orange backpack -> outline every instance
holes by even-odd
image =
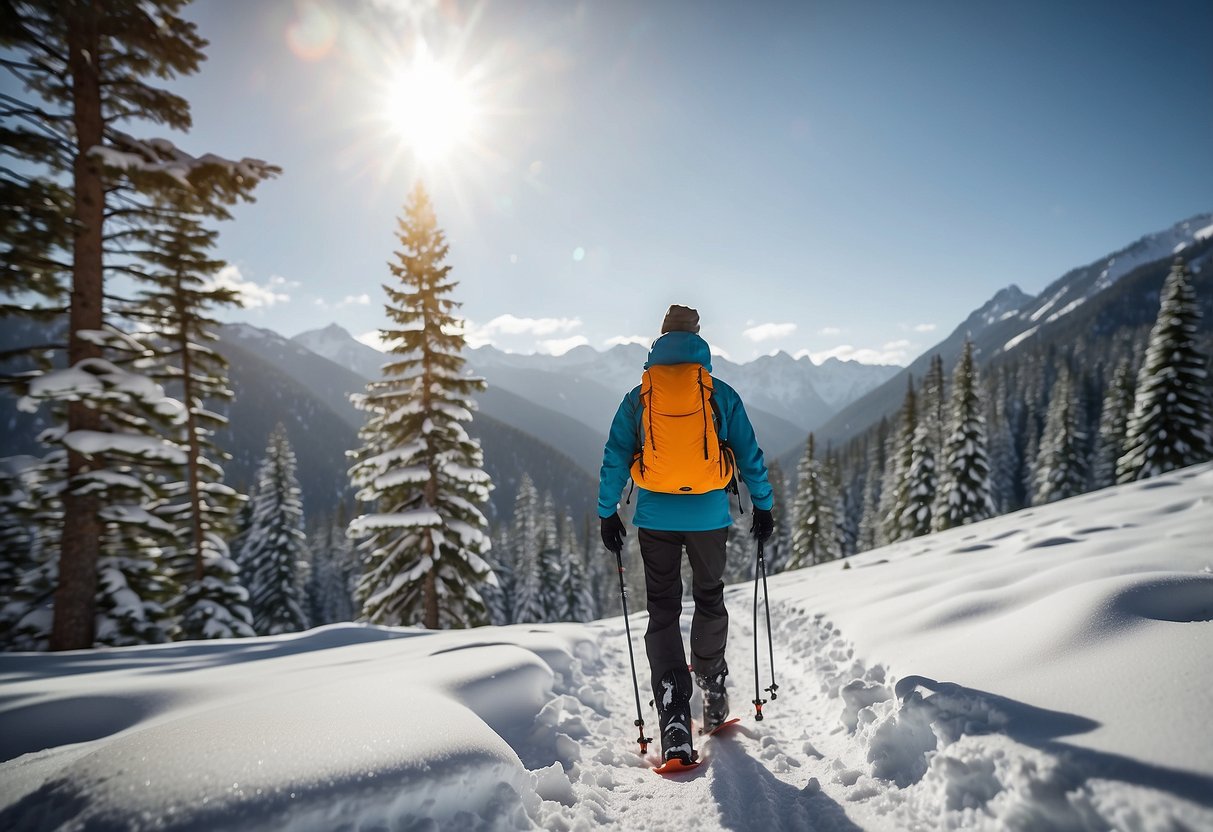
[[[712,400],[713,378],[700,364],[686,363],[673,365],[653,365],[644,372],[640,395],[641,402],[639,449],[633,460],[631,475],[635,484],[649,491],[678,494],[700,494],[728,487],[734,478],[735,462],[732,450],[718,438],[716,423],[716,408]]]

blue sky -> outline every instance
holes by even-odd
[[[1213,4],[1206,2],[834,2],[771,3],[581,2],[397,2],[393,0],[198,0],[187,12],[211,43],[202,71],[176,85],[193,103],[194,131],[176,140],[190,151],[265,158],[285,171],[221,229],[220,252],[255,305],[233,316],[289,335],[336,321],[358,335],[382,325],[382,291],[403,199],[419,175],[434,197],[472,339],[519,351],[557,351],[579,342],[603,349],[613,338],[654,338],[668,303],[699,307],[706,339],[737,361],[777,349],[906,364],[1007,283],[1035,293],[1067,270],[1213,206]],[[422,44],[473,88],[481,110],[472,139],[436,164],[420,164],[382,116],[396,66]]]

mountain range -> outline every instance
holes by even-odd
[[[822,444],[845,442],[897,410],[910,375],[920,379],[932,354],[939,353],[948,367],[954,365],[966,337],[973,341],[979,363],[988,364],[1025,348],[1071,337],[1076,327],[1101,332],[1150,323],[1157,311],[1157,290],[1174,254],[1182,252],[1191,264],[1208,321],[1213,320],[1213,270],[1205,267],[1213,249],[1213,213],[1191,218],[1063,275],[1034,297],[1013,285],[1002,289],[906,368],[829,360],[820,365],[779,352],[742,365],[714,357],[713,372],[741,393],[767,456],[793,463],[808,432],[815,431]],[[470,371],[486,379],[489,388],[476,396],[478,411],[469,431],[482,441],[487,469],[494,480],[489,519],[509,518],[520,475],[527,471],[541,490],[557,495],[562,507],[578,517],[594,511],[596,476],[609,423],[623,395],[638,382],[647,351],[642,345],[623,344],[601,352],[584,345],[559,356],[513,354],[488,346],[465,351]],[[357,431],[364,419],[348,399],[379,374],[385,355],[360,342],[336,324],[288,338],[248,323],[221,326],[219,351],[228,358],[235,400],[225,408],[233,427],[218,439],[234,457],[226,466],[230,483],[248,489],[273,424],[283,421],[296,451],[307,515],[323,516],[352,496],[347,483],[348,450],[358,446]],[[0,456],[40,453],[36,438],[45,417],[16,412],[11,396],[0,396]],[[0,353],[27,344],[48,343],[47,325],[14,318],[0,332]],[[9,360],[4,369],[25,369]]]
[[[1001,289],[941,340],[881,385],[852,400],[816,430],[819,443],[841,445],[895,412],[903,400],[909,378],[922,379],[932,355],[940,354],[948,373],[958,360],[965,340],[971,339],[979,368],[1009,358],[1030,346],[1037,347],[1061,342],[1080,331],[1111,334],[1124,327],[1150,325],[1158,313],[1158,290],[1175,256],[1182,255],[1193,272],[1197,293],[1207,313],[1213,304],[1213,275],[1207,265],[1213,245],[1213,213],[1201,213],[1162,231],[1148,234],[1120,250],[1063,274],[1037,295],[1027,294],[1015,284]]]

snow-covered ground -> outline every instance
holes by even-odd
[[[777,576],[770,581],[779,697],[752,720],[752,586],[730,587],[732,694],[742,727],[702,745],[709,764],[673,780],[661,780],[636,753],[633,700],[622,618],[583,625],[529,625],[436,633],[345,625],[314,630],[299,636],[0,658],[0,829],[66,828],[521,829],[944,829],[1213,829],[1213,465],[1205,465],[865,553],[849,561]],[[632,619],[641,678],[648,676],[640,641],[645,616]],[[769,684],[763,637],[763,686]]]

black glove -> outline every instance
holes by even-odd
[[[601,538],[606,548],[614,553],[620,553],[623,547],[623,540],[627,533],[624,523],[617,512],[610,516],[600,519]]]
[[[752,511],[753,515],[751,530],[751,534],[761,543],[765,543],[773,534],[774,526],[772,510],[753,507]]]

